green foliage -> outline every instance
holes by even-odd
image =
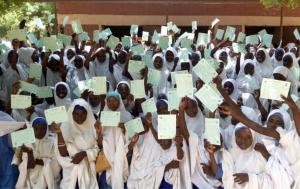
[[[290,9],[294,9],[298,7],[300,3],[300,0],[260,0],[260,1],[264,6],[269,8],[270,7],[285,7],[283,6],[290,8]]]
[[[7,31],[11,30],[12,29],[18,28],[19,23],[24,19],[27,21],[26,26],[29,31],[33,31],[35,26],[34,21],[35,18],[41,18],[44,24],[49,22],[50,18],[51,18],[51,23],[53,26],[54,20],[54,4],[52,3],[38,3],[29,1],[17,0],[0,0],[0,37],[2,37],[6,35]]]

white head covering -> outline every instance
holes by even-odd
[[[178,55],[176,49],[172,47],[168,47],[164,53],[164,61],[166,64],[167,69],[170,71],[173,69],[174,65],[174,61],[170,62],[168,62],[166,58],[166,54],[168,51],[172,52],[173,56],[174,54],[174,60]]]
[[[259,48],[257,51],[257,52],[262,51],[265,55],[265,60],[261,63],[260,64],[257,60],[256,63],[257,71],[260,75],[261,77],[266,78],[270,78],[272,76],[273,68],[269,54],[266,49],[262,48]]]
[[[287,67],[283,66],[279,66],[275,68],[273,72],[273,75],[275,73],[280,74],[286,78],[287,80],[289,73],[289,69]]]
[[[293,127],[292,121],[290,116],[289,113],[283,110],[279,109],[274,109],[276,110],[272,110],[269,114],[267,120],[268,121],[271,116],[275,114],[280,114],[282,119],[284,123],[284,130],[288,131],[292,129]]]
[[[189,131],[193,132],[199,136],[200,138],[204,132],[205,127],[204,122],[204,117],[202,112],[198,106],[197,100],[194,97],[190,96],[189,95],[189,99],[194,101],[197,105],[197,107],[198,111],[196,116],[194,117],[190,117],[185,111],[185,117],[186,125]]]
[[[93,147],[94,146],[97,139],[96,132],[94,128],[94,125],[96,121],[89,105],[84,99],[78,98],[80,99],[75,99],[71,105],[68,111],[68,121],[63,123],[61,127],[64,138],[66,142],[69,142],[76,146],[79,151],[81,151],[89,149]],[[76,123],[73,119],[73,115],[72,114],[74,110],[76,105],[78,105],[84,108],[87,112],[87,116],[85,121],[81,124]]]
[[[284,54],[283,57],[284,58],[286,56],[290,55],[292,57],[293,63],[292,67],[293,67],[299,68],[299,65],[296,58],[295,54],[290,52],[288,52]]]
[[[152,68],[156,70],[157,70],[154,66],[154,62],[157,57],[159,57],[161,58],[163,62],[163,66],[162,66],[161,70],[158,70],[161,72],[161,76],[160,80],[158,84],[158,86],[153,86],[153,90],[155,98],[158,94],[164,93],[165,94],[166,94],[168,86],[168,82],[167,79],[170,73],[166,66],[165,61],[164,63],[164,58],[163,54],[159,53],[158,53],[154,55],[152,59]]]
[[[228,82],[232,83],[234,88],[233,92],[229,95],[232,100],[237,101],[238,98],[240,94],[240,92],[237,85],[236,81],[233,79],[225,79],[227,80],[223,80],[222,83],[222,87],[224,87],[225,83]]]
[[[24,47],[20,48],[18,52],[19,56],[19,62],[20,62],[28,66],[30,65],[28,64],[34,63],[31,57],[35,50],[34,48],[28,47]]]
[[[252,94],[250,93],[242,93],[241,98],[242,96],[243,106],[246,106],[254,109],[258,109],[258,106]]]
[[[70,89],[67,83],[63,82],[59,82],[55,85],[54,90],[54,97],[56,106],[66,106],[67,109],[72,102],[71,97],[70,98],[71,94]],[[57,87],[59,85],[64,85],[66,87],[67,91],[67,95],[62,99],[58,97],[56,93]]]

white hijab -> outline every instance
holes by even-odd
[[[273,72],[273,68],[269,54],[266,49],[262,48],[260,48],[256,51],[258,52],[262,50],[265,55],[265,60],[261,63],[260,64],[257,60],[256,63],[257,71],[260,76],[264,78],[269,78],[271,77]]]
[[[66,142],[69,142],[76,146],[77,149],[83,151],[94,147],[95,143],[97,139],[96,132],[94,126],[94,125],[96,121],[89,105],[84,99],[78,98],[80,99],[75,99],[71,105],[68,111],[68,121],[63,123],[61,127],[64,138]],[[85,121],[81,124],[76,123],[73,119],[73,115],[72,114],[74,110],[76,105],[78,105],[84,108],[87,112],[87,116]]]
[[[62,81],[62,80],[59,73],[57,72],[52,71],[50,68],[47,68],[46,79],[46,85],[49,86],[55,86],[55,84],[61,81]],[[60,61],[60,57],[56,54],[51,54],[49,57],[49,62],[53,57],[56,61]]]
[[[71,98],[71,94],[70,89],[67,83],[63,82],[59,82],[55,85],[54,92],[54,97],[56,106],[66,106],[67,109],[72,102]],[[66,87],[67,91],[67,95],[62,99],[58,97],[56,93],[57,87],[59,85],[64,85]]]
[[[234,88],[233,91],[229,96],[232,100],[237,101],[238,98],[240,94],[240,92],[238,88],[238,86],[235,80],[233,79],[225,79],[227,80],[223,80],[222,83],[222,87],[224,88],[225,83],[228,82],[232,83]]]
[[[172,52],[173,56],[174,54],[174,59],[178,56],[176,49],[172,47],[168,47],[165,52],[164,55],[164,61],[168,70],[171,72],[173,68],[175,63],[174,64],[174,60],[172,62],[168,62],[166,58],[166,54],[168,51]]]
[[[164,62],[164,58],[163,54],[159,53],[158,53],[154,55],[152,59],[152,68],[156,70],[157,70],[154,66],[154,62],[157,57],[159,57],[161,58],[163,62],[163,66],[162,66],[161,70],[158,70],[161,72],[161,76],[160,81],[159,80],[158,86],[153,86],[154,97],[155,96],[156,98],[159,94],[163,93],[166,94],[168,89],[168,82],[167,80],[170,73],[166,66],[166,63]]]
[[[190,132],[194,132],[196,134],[200,137],[204,132],[205,127],[204,122],[204,118],[203,114],[201,110],[198,106],[198,104],[195,98],[190,96],[189,95],[189,99],[194,101],[197,105],[197,107],[198,111],[196,116],[194,117],[190,117],[185,111],[185,117],[186,125],[188,129]]]

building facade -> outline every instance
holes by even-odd
[[[83,0],[56,0],[58,23],[61,24],[65,15],[69,15],[69,20],[78,19],[80,20],[85,30],[92,34],[93,30],[101,28],[110,27],[115,35],[120,35],[129,34],[129,29],[131,24],[138,24],[141,32],[143,30],[151,32],[156,29],[159,31],[160,26],[170,21],[181,27],[183,31],[187,30],[191,30],[191,22],[195,19],[198,23],[199,31],[206,31],[212,20],[217,17],[222,21],[218,24],[220,28],[224,27],[228,25],[237,27],[239,31],[243,31],[248,35],[256,33],[265,27],[269,33],[273,33],[275,42],[279,39],[280,27],[280,17],[281,13],[280,8],[265,8],[260,4],[259,0],[91,0],[87,1]],[[284,28],[283,37],[283,41],[291,41],[295,40],[293,36],[293,31],[295,27],[300,26],[300,8],[292,10],[285,8],[283,10],[283,24]],[[71,33],[71,28],[69,24],[66,29]]]

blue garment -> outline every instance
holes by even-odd
[[[166,182],[164,178],[163,179],[161,183],[160,188],[161,189],[171,189],[174,187],[172,185]]]
[[[107,184],[106,179],[106,171],[104,171],[100,176],[100,178],[98,180],[98,184],[100,189],[112,189],[112,187],[111,186]]]
[[[217,172],[214,177],[216,179],[221,179],[223,175],[222,163],[219,163],[218,166]]]
[[[14,189],[18,178],[19,173],[18,168],[16,165],[11,165],[11,162],[14,155],[14,151],[10,144],[9,143],[9,139],[10,141],[9,135],[5,135],[1,137],[0,138],[0,184],[0,189]]]

